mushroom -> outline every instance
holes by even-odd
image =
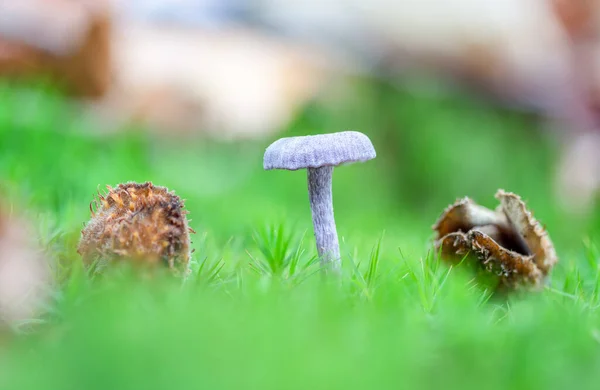
[[[267,148],[264,155],[264,170],[279,169],[291,170],[308,169],[308,190],[318,254],[323,267],[333,272],[338,273],[341,267],[339,244],[334,217],[332,195],[332,178],[333,168],[339,165],[370,160],[376,157],[376,152],[369,138],[360,132],[350,131],[310,136],[291,137],[279,139]]]

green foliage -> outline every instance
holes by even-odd
[[[596,214],[579,221],[562,214],[554,205],[550,191],[556,146],[538,131],[535,117],[498,109],[453,91],[406,87],[396,90],[358,79],[354,87],[361,99],[342,101],[336,106],[316,105],[307,109],[288,130],[288,134],[358,129],[371,135],[379,156],[373,162],[337,169],[334,178],[334,202],[342,249],[343,271],[340,279],[325,278],[316,260],[306,188],[306,175],[301,172],[262,172],[261,155],[270,140],[223,143],[195,139],[177,140],[130,131],[104,134],[54,92],[0,85],[0,177],[3,202],[35,222],[41,248],[54,265],[55,289],[46,315],[34,323],[22,324],[15,335],[0,340],[0,389],[204,388],[317,389],[425,388],[462,389],[595,389],[600,380],[600,272]],[[487,205],[498,186],[523,194],[558,244],[561,261],[543,292],[492,297],[489,285],[468,271],[466,263],[450,268],[430,248],[430,227],[443,208],[459,196],[470,195]],[[75,250],[82,225],[89,217],[88,205],[97,188],[131,180],[148,181],[174,189],[185,201],[194,228],[192,270],[185,283],[161,273],[146,278],[125,265],[98,279],[84,269]]]

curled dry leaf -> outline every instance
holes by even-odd
[[[511,288],[524,287],[539,287],[554,265],[558,260],[552,243],[545,230],[527,209],[525,204],[518,195],[500,190],[495,194],[500,203],[496,210],[491,210],[477,204],[468,198],[461,199],[446,209],[433,227],[436,232],[435,245],[445,259],[456,262],[466,257],[476,259],[481,268],[498,277],[499,286]]]

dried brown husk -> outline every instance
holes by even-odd
[[[500,203],[496,210],[491,210],[477,204],[468,198],[460,199],[446,209],[433,227],[436,233],[435,246],[444,259],[455,263],[465,259],[475,260],[481,269],[497,277],[499,287],[513,289],[521,287],[539,288],[555,263],[558,261],[554,247],[546,231],[535,218],[518,195],[500,190],[495,194]]]
[[[87,266],[94,265],[99,273],[112,261],[119,260],[129,260],[135,263],[147,265],[162,264],[180,274],[187,275],[190,255],[190,242],[189,233],[193,231],[188,225],[183,201],[177,196],[166,188],[147,182],[142,184],[134,183],[119,184],[116,188],[108,187],[108,193],[97,197],[90,206],[92,217],[83,230],[78,250]]]

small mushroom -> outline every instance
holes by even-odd
[[[264,155],[264,170],[279,169],[291,170],[308,169],[308,190],[318,254],[324,267],[333,272],[339,272],[341,267],[339,245],[334,216],[332,196],[332,178],[333,168],[340,165],[370,160],[376,157],[376,152],[369,138],[360,132],[349,131],[311,136],[292,137],[279,139],[267,148]]]
[[[495,196],[501,203],[495,211],[476,204],[469,198],[462,198],[446,209],[433,227],[437,234],[435,245],[437,249],[441,249],[442,257],[448,260],[460,260],[466,256],[474,257],[484,270],[497,276],[500,288],[539,287],[554,265],[558,261],[554,247],[548,235],[540,224],[527,209],[525,204],[518,195],[499,190]]]

